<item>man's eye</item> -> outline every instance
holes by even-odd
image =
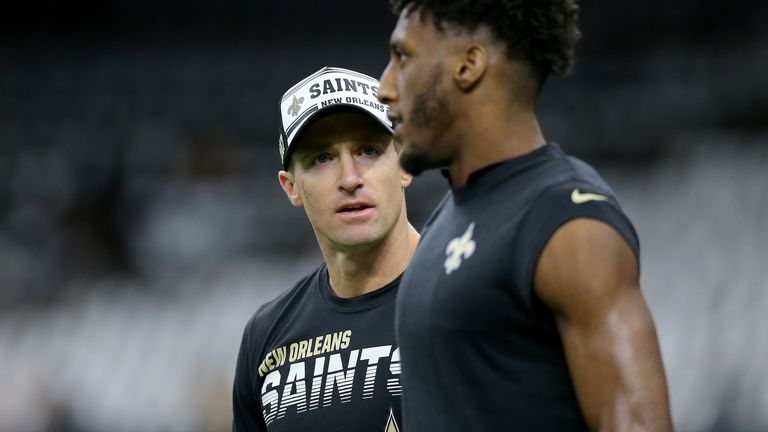
[[[393,47],[392,50],[393,57],[399,62],[402,63],[407,57],[407,56],[402,50],[397,47]]]
[[[362,153],[367,156],[376,156],[380,154],[379,150],[376,147],[372,146],[367,146],[362,149]]]
[[[330,161],[330,158],[328,154],[322,154],[315,156],[313,160],[312,161],[313,165],[318,165],[325,164]]]

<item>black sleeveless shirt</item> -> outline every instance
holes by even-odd
[[[471,176],[466,186],[448,193],[427,223],[418,249],[402,280],[396,306],[396,332],[401,349],[404,429],[409,432],[436,431],[582,431],[587,429],[577,401],[554,317],[534,293],[532,281],[538,259],[549,238],[561,225],[574,218],[591,218],[605,222],[619,232],[639,257],[639,243],[635,232],[606,182],[587,164],[565,154],[556,143],[550,143],[531,153],[484,168]]]

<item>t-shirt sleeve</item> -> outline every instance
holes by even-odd
[[[525,292],[532,294],[534,273],[543,249],[551,237],[562,225],[571,220],[579,218],[587,218],[601,221],[609,225],[621,235],[639,259],[639,240],[634,228],[610,190],[604,189],[588,184],[581,184],[574,182],[568,182],[550,187],[541,194],[525,216],[520,226],[513,249],[515,251],[512,263],[514,267],[515,283],[525,288]]]
[[[233,415],[232,432],[252,432],[267,431],[266,426],[264,422],[260,404],[256,396],[252,378],[251,369],[250,337],[253,330],[253,319],[247,325],[243,335],[237,359],[233,389]]]

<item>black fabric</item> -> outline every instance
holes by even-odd
[[[499,163],[474,173],[465,187],[449,192],[428,222],[413,260],[403,278],[397,300],[396,331],[402,352],[404,397],[403,401],[404,429],[410,432],[433,431],[584,431],[586,425],[578,405],[567,367],[561,340],[551,314],[534,294],[532,280],[540,253],[553,233],[564,223],[575,218],[593,218],[607,223],[621,234],[637,255],[639,248],[637,236],[609,187],[590,166],[563,153],[558,144],[550,143],[529,154]]]
[[[401,396],[399,350],[395,345],[393,322],[395,298],[400,277],[381,289],[362,296],[346,299],[335,296],[329,286],[327,268],[323,265],[289,291],[258,309],[245,328],[237,361],[233,393],[233,431],[384,431],[392,415],[399,430]]]

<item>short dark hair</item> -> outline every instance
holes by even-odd
[[[578,26],[579,7],[574,0],[456,0],[452,1],[430,0],[389,0],[398,15],[407,8],[411,11],[425,11],[430,14],[437,29],[442,31],[444,22],[460,26],[472,32],[482,26],[487,26],[506,46],[509,58],[517,58],[521,56],[533,65],[542,82],[548,75],[563,77],[569,75],[574,59],[574,46],[581,36]]]

